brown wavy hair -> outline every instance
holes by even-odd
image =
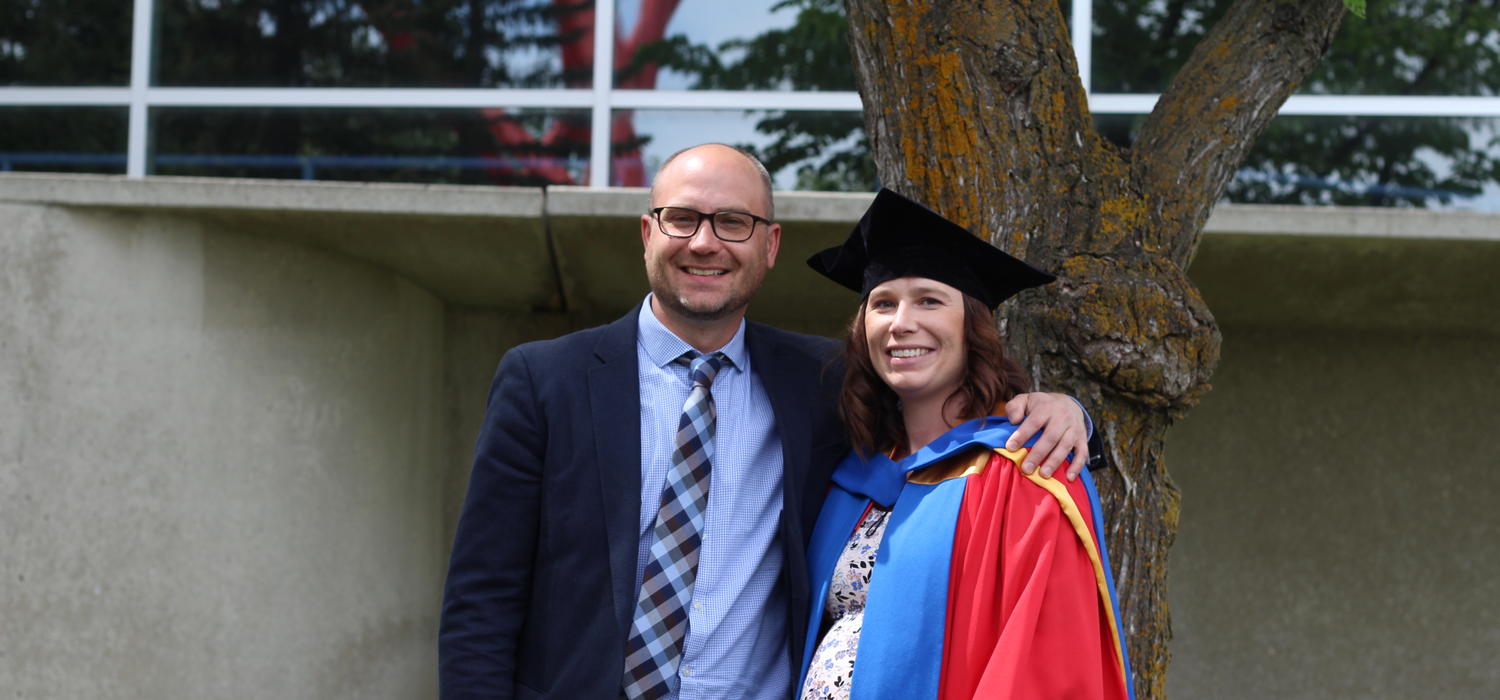
[[[893,446],[905,451],[907,439],[899,398],[877,373],[871,360],[864,330],[867,299],[862,301],[848,328],[844,352],[845,374],[839,409],[853,448],[863,456],[889,451]],[[993,409],[1028,389],[1028,378],[1019,365],[1007,358],[992,312],[982,302],[963,294],[965,319],[964,323],[965,367],[959,386],[943,405],[945,414],[950,402],[959,401],[958,415],[963,422],[989,414]]]

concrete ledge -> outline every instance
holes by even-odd
[[[24,173],[4,173],[0,175],[0,200],[79,206],[203,210],[266,210],[290,212],[344,212],[433,216],[540,217],[543,211],[544,191],[538,188],[303,181],[153,176],[142,180],[116,176]]]
[[[449,303],[478,308],[579,313],[608,317],[636,303],[645,292],[637,217],[648,208],[645,188],[524,188],[157,177],[135,180],[117,176],[0,173],[0,201],[72,208],[99,208],[136,216],[189,217],[210,229],[287,239],[394,270]],[[1233,325],[1424,329],[1500,333],[1500,319],[1487,322],[1489,305],[1500,304],[1500,292],[1481,282],[1500,261],[1500,215],[1467,212],[1225,204],[1217,207],[1207,223],[1204,241],[1190,272],[1222,322]],[[835,333],[853,306],[853,295],[839,294],[801,264],[810,253],[840,241],[870,202],[870,193],[779,192],[777,218],[785,224],[779,263],[750,311],[753,318],[805,330]]]
[[[1284,205],[1219,204],[1205,224],[1206,234],[1255,234],[1397,238],[1426,240],[1500,241],[1500,214],[1491,213],[1362,207],[1324,207]]]
[[[777,192],[776,197],[778,218],[787,221],[800,221],[839,224],[844,229],[842,235],[847,235],[848,227],[857,222],[874,198],[874,193]]]
[[[1492,310],[1500,305],[1500,286],[1493,284],[1493,270],[1500,266],[1500,246],[1492,237],[1475,240],[1457,240],[1443,237],[1324,235],[1261,232],[1252,234],[1218,233],[1205,239],[1189,272],[1221,326],[1289,329],[1417,332],[1439,334],[1500,336],[1500,316]]]
[[[629,218],[637,216],[646,211],[649,193],[648,188],[600,188],[560,186],[546,188],[547,198],[546,213],[553,216],[596,216]],[[873,199],[873,193],[839,193],[779,191],[774,193],[777,219],[784,222],[827,222],[851,224],[857,220]]]
[[[400,274],[447,301],[471,306],[561,310],[562,302],[544,228],[545,191],[539,188],[289,181],[248,179],[158,177],[131,179],[119,176],[0,173],[0,201],[192,219],[209,229],[284,239],[348,256]]]
[[[175,209],[263,210],[297,212],[343,212],[444,217],[634,217],[645,211],[647,188],[598,188],[563,186],[541,188],[174,177],[158,176],[135,180],[119,176],[35,173],[0,173],[0,200],[75,206]],[[1426,239],[1500,240],[1500,215],[1491,213],[1347,207],[1220,204],[1204,226],[1207,233],[1382,237]],[[866,193],[777,192],[778,219],[791,222],[854,223],[874,196]]]
[[[545,213],[550,216],[585,217],[606,217],[627,220],[638,216],[648,210],[648,188],[601,188],[562,186],[554,186],[546,189]]]

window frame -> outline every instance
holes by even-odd
[[[524,108],[590,109],[589,187],[609,188],[610,121],[614,109],[861,111],[858,92],[663,90],[617,89],[613,88],[615,0],[599,0],[595,7],[593,87],[585,89],[288,88],[154,87],[150,83],[156,0],[133,0],[130,83],[125,87],[0,87],[0,107],[37,106],[122,106],[128,108],[126,177],[141,178],[148,174],[148,119],[152,107],[361,108]],[[1500,97],[1455,96],[1292,95],[1278,114],[1414,117],[1500,117]],[[1150,113],[1159,94],[1094,93],[1091,86],[1092,28],[1092,0],[1071,0],[1071,32],[1081,78],[1092,113],[1135,115]]]

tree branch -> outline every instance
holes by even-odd
[[[1185,269],[1196,249],[1205,219],[1250,148],[1285,101],[1325,54],[1345,11],[1342,0],[1238,0],[1195,49],[1147,119],[1135,147],[1133,165],[1144,190],[1159,193],[1149,204],[1149,215],[1155,224],[1142,238],[1143,247],[1160,252]]]
[[[1053,233],[1077,235],[1089,226],[1070,220],[1047,202],[1058,194],[1079,188],[1097,144],[1064,19],[1054,0],[1009,0],[1002,2],[903,3],[878,0],[846,0],[856,80],[865,103],[864,117],[881,183],[936,206],[942,214],[992,239],[1012,254],[1026,256],[1032,241]],[[1058,261],[1032,257],[1033,262],[1047,265]]]

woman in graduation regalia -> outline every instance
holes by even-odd
[[[992,310],[1007,297],[1055,278],[1000,251],[934,212],[889,190],[882,190],[844,244],[812,256],[812,268],[864,297],[849,330],[842,412],[855,451],[839,466],[807,551],[814,596],[798,698],[899,700],[1130,698],[1130,683],[1097,497],[1087,471],[1071,481],[1021,473],[1025,448],[1011,453],[1003,447],[1014,429],[997,407],[1025,388],[1025,374],[1004,356]]]

